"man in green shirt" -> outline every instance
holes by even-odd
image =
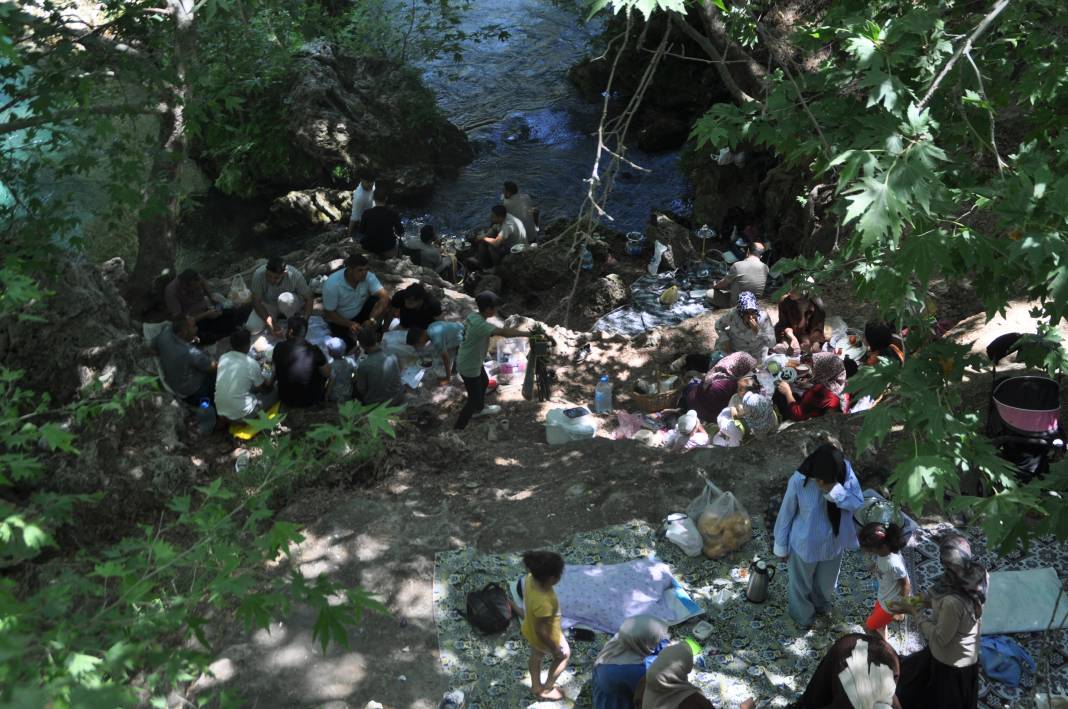
[[[470,313],[465,321],[464,339],[459,348],[456,360],[456,368],[462,379],[467,393],[467,401],[460,413],[455,426],[456,431],[465,428],[473,416],[493,415],[500,412],[500,406],[496,405],[485,406],[485,396],[488,386],[488,378],[483,363],[488,351],[490,339],[495,336],[510,337],[529,337],[531,332],[510,328],[502,328],[489,323],[488,319],[496,315],[499,299],[492,291],[483,291],[476,296],[477,313]]]

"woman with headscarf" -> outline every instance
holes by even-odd
[[[701,421],[714,421],[736,393],[738,380],[753,372],[758,366],[758,361],[746,352],[736,352],[727,355],[721,359],[704,375],[703,379],[691,381],[682,392],[677,406],[682,412],[695,410]]]
[[[778,304],[778,320],[775,327],[776,350],[786,354],[797,354],[818,350],[825,340],[824,333],[826,315],[822,301],[818,297],[806,295],[801,290],[791,290]]]
[[[758,362],[753,356],[746,352],[739,351],[724,356],[708,371],[707,376],[716,379],[728,378],[737,380],[750,374],[758,368]]]
[[[779,422],[772,399],[760,392],[760,388],[754,377],[747,376],[738,380],[738,391],[731,399],[728,406],[723,409],[717,418],[719,430],[712,442],[716,446],[733,447],[739,446],[746,440],[765,436],[777,430]]]
[[[836,641],[826,653],[814,673],[804,693],[796,703],[789,705],[789,709],[898,709],[902,708],[894,694],[898,678],[901,672],[899,656],[885,640],[871,635],[849,634]]]
[[[925,597],[924,605],[932,611],[931,616],[918,620],[918,628],[929,643],[925,649],[902,659],[902,674],[897,693],[903,709],[934,707],[941,709],[972,709],[978,704],[979,659],[981,619],[988,586],[988,576],[986,568],[973,559],[969,542],[959,534],[949,532],[940,541],[940,556],[943,572]]]
[[[738,295],[738,305],[716,321],[717,335],[716,348],[724,352],[746,352],[758,360],[763,358],[766,353],[774,344],[774,331],[769,317],[759,306],[755,295],[749,291],[744,291]]]
[[[781,415],[788,420],[801,421],[821,416],[828,412],[848,410],[848,395],[843,393],[846,383],[846,371],[844,362],[838,355],[828,352],[819,352],[812,355],[811,378],[812,386],[797,400],[788,382],[781,381],[776,385],[775,403]]]
[[[687,643],[676,643],[663,649],[649,668],[635,693],[635,706],[641,709],[714,709],[714,705],[702,694],[700,689],[690,683],[688,677],[693,668],[693,652]]]
[[[616,634],[606,644],[595,660],[592,683],[592,696],[594,709],[634,709],[634,692],[658,653],[668,643],[668,627],[663,621],[651,616],[640,615],[626,619]]]
[[[833,605],[843,553],[859,547],[855,527],[850,518],[864,503],[861,487],[850,463],[839,448],[826,442],[806,458],[790,478],[774,529],[774,554],[788,562],[789,575],[788,592],[788,609],[791,617],[801,627],[810,627],[818,614],[829,614]]]

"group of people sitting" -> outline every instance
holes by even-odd
[[[737,293],[735,305],[715,322],[718,335],[713,355],[701,353],[680,358],[675,364],[687,372],[689,379],[673,411],[685,414],[678,419],[677,433],[684,449],[702,445],[739,446],[745,441],[775,432],[783,421],[802,421],[834,412],[849,413],[853,402],[845,390],[848,378],[864,367],[884,361],[904,363],[904,355],[889,324],[869,321],[855,346],[864,353],[856,360],[831,348],[826,335],[826,314],[820,299],[793,289],[778,302],[779,319],[774,326],[753,292],[744,290]],[[714,424],[718,430],[709,438],[705,424]]]
[[[400,405],[406,397],[398,357],[384,348],[381,334],[392,324],[406,331],[405,341],[428,359],[440,356],[447,381],[456,369],[468,370],[459,354],[464,337],[465,323],[441,320],[442,304],[418,282],[389,296],[362,254],[352,254],[345,260],[343,268],[327,277],[323,287],[321,316],[330,333],[309,342],[309,322],[314,316],[315,297],[300,269],[275,256],[254,271],[250,282],[251,301],[244,307],[214,306],[208,284],[194,271],[185,271],[167,286],[166,301],[172,320],[153,340],[153,352],[158,355],[165,384],[183,401],[197,407],[208,401],[223,419],[236,422],[253,416],[279,402],[288,407],[310,407],[325,401],[344,403],[355,398],[366,404]],[[259,361],[252,351],[253,335],[263,335],[266,345]],[[228,349],[216,358],[205,348],[226,337]]]
[[[878,583],[878,598],[860,633],[849,633],[835,642],[823,657],[793,709],[894,707],[898,709],[971,709],[977,705],[979,638],[988,582],[987,570],[973,558],[968,540],[956,533],[943,534],[939,544],[943,573],[925,594],[914,597],[901,553],[910,532],[899,509],[883,498],[864,498],[852,465],[835,442],[825,442],[814,450],[792,475],[774,528],[774,551],[788,566],[788,611],[800,634],[818,621],[830,626],[843,552],[859,548],[869,559]],[[689,679],[698,649],[688,642],[671,642],[668,625],[652,616],[636,616],[625,620],[595,659],[592,683],[594,709],[700,709],[714,706]],[[561,626],[562,611],[554,589],[564,575],[565,562],[557,553],[531,550],[522,557],[529,573],[524,580],[523,636],[531,648],[529,667],[532,691],[537,698],[558,699],[563,695],[555,685],[570,660],[570,648]],[[885,627],[906,613],[917,617],[917,627],[928,642],[927,648],[902,658],[886,641]],[[544,680],[541,666],[547,657],[550,665]],[[740,707],[755,708],[755,699],[748,699]]]
[[[380,258],[389,258],[400,255],[412,257],[417,264],[431,269],[440,275],[450,278],[456,274],[455,263],[442,252],[439,238],[432,224],[426,224],[421,227],[418,239],[404,240],[404,228],[398,213],[389,207],[389,195],[376,186],[374,175],[362,175],[352,195],[352,208],[348,229],[349,236],[358,236],[364,249]],[[505,181],[498,205],[492,207],[489,218],[490,224],[488,231],[473,236],[474,253],[464,265],[471,270],[489,270],[499,264],[516,246],[536,243],[540,224],[540,214],[529,195],[520,191],[515,181]]]

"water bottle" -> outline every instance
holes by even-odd
[[[200,432],[205,434],[213,431],[216,423],[216,412],[209,398],[202,398],[199,403],[196,412],[196,416]]]
[[[584,244],[581,251],[581,269],[587,271],[591,271],[593,267],[593,258],[592,254]]]
[[[612,401],[613,387],[607,374],[601,376],[599,381],[595,388],[595,412],[603,414],[612,412]]]

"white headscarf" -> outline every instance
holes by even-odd
[[[662,620],[646,615],[638,615],[625,620],[620,627],[618,632],[608,641],[595,660],[595,664],[614,664],[623,665],[643,663],[644,659],[653,652],[660,643],[668,637],[668,627]]]
[[[694,410],[690,410],[678,419],[676,429],[678,434],[687,436],[693,434],[699,422],[698,413]]]
[[[858,640],[846,662],[846,667],[839,673],[838,678],[854,709],[891,709],[896,687],[896,683],[892,669],[888,665],[876,664],[869,664],[868,655],[868,643],[864,640]]]

